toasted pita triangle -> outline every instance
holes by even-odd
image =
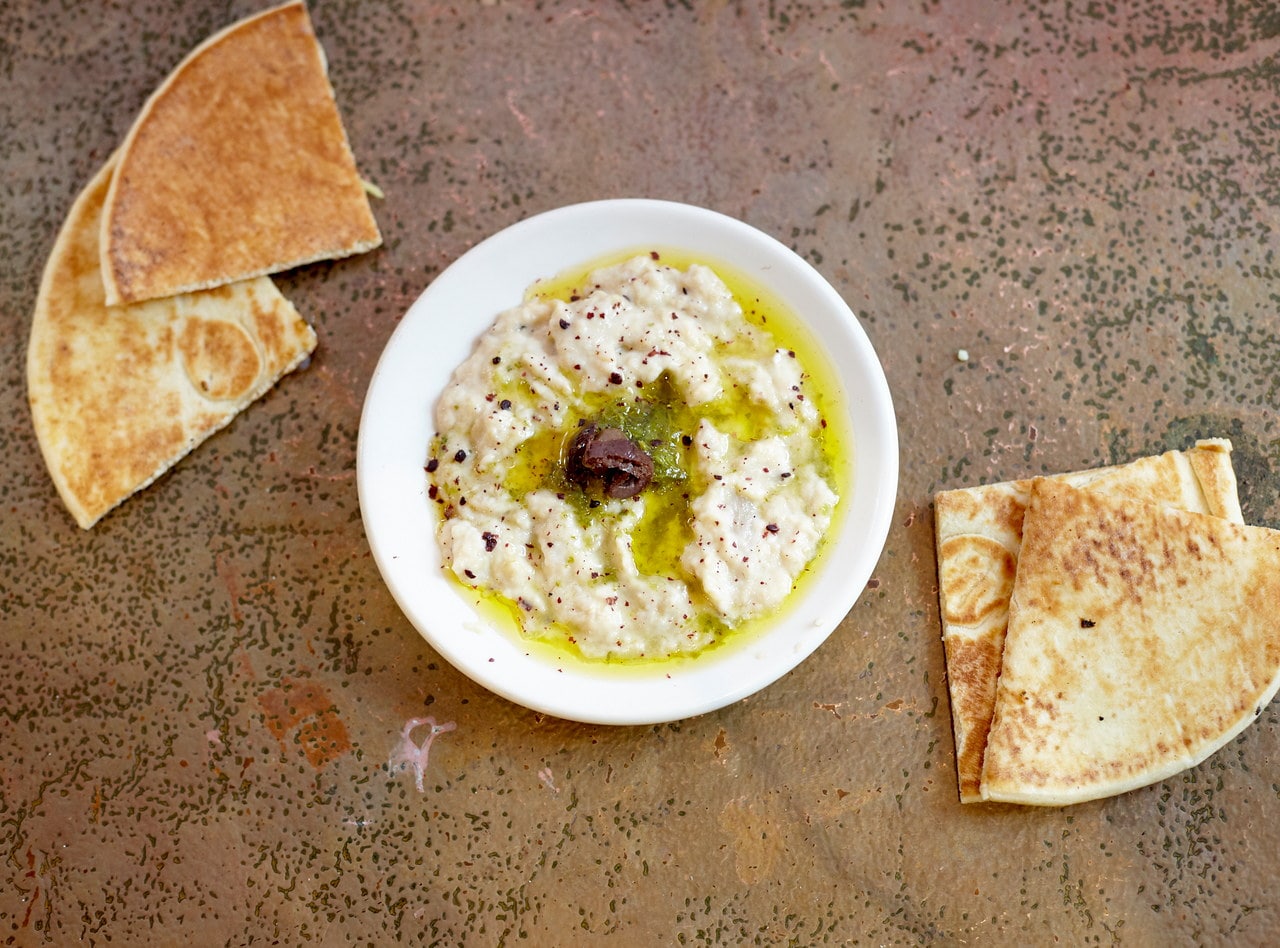
[[[280,271],[318,260],[345,256],[378,247],[381,240],[339,116],[323,58],[304,5],[296,1],[242,20],[205,41],[182,62],[147,102],[123,144],[102,220],[101,267],[108,305],[164,297]]]
[[[38,441],[59,495],[82,528],[89,528],[109,510],[160,475],[303,361],[316,345],[316,336],[266,276],[212,290],[110,309],[105,305],[98,253],[99,220],[114,162],[109,162],[79,196],[61,230],[45,270],[34,313],[27,358],[28,396]]]
[[[984,760],[982,792],[986,800],[1061,806],[1120,793],[1164,779],[1205,759],[1254,720],[1275,695],[1280,676],[1280,531],[1240,525],[1215,517],[1152,505],[1138,505],[1045,479],[1032,485],[995,709]]]
[[[982,760],[993,711],[1003,651],[1009,599],[1022,541],[1023,518],[1033,480],[1025,479],[939,493],[935,499],[935,523],[938,555],[939,593],[957,763],[959,791],[962,802],[979,802]],[[1121,465],[1057,475],[1056,480],[1136,503],[1162,503],[1242,522],[1228,440],[1204,440],[1188,451],[1173,451]]]

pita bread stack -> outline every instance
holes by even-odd
[[[1243,526],[1228,442],[1215,440],[1116,467],[945,492],[936,498],[940,599],[961,798],[1059,806],[1111,795],[1161,780],[1202,760],[1244,728],[1271,699],[1280,683],[1280,626],[1270,618],[1280,613],[1280,532]]]
[[[98,262],[99,225],[114,162],[108,163],[75,202],[47,265],[37,302],[28,349],[28,396],[39,443],[60,496],[81,527],[89,528],[120,502],[156,478],[302,362],[315,349],[316,335],[266,276],[213,289],[115,308],[107,307]]]
[[[189,55],[150,98],[121,147],[77,199],[52,250],[37,299],[28,348],[28,395],[38,441],[58,493],[78,523],[86,529],[133,493],[146,486],[298,366],[315,348],[316,336],[265,274],[374,248],[381,240],[352,157],[304,4],[296,1],[246,19],[213,36]]]
[[[988,800],[1060,805],[1123,792],[1166,778],[1203,760],[1250,724],[1276,694],[1280,671],[1280,532],[1156,505],[1136,505],[1043,479],[1032,486],[994,717],[985,753],[982,786]]]

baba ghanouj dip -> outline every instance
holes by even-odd
[[[824,415],[822,399],[794,345],[783,345],[769,316],[739,300],[713,268],[695,262],[679,269],[652,251],[598,267],[584,277],[534,284],[522,304],[500,313],[450,380],[437,403],[426,469],[429,496],[440,512],[437,534],[443,564],[459,581],[507,606],[525,636],[554,643],[589,659],[651,660],[698,653],[746,625],[777,612],[814,559],[837,508],[841,448]]]

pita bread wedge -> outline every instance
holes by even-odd
[[[1008,604],[1021,549],[1023,520],[1032,482],[1031,478],[939,493],[935,499],[935,524],[938,558],[940,607],[956,750],[959,791],[962,802],[979,802],[983,754],[993,711],[1005,637]],[[1186,451],[1174,451],[1122,465],[1057,475],[1057,480],[1137,503],[1162,503],[1242,522],[1228,440],[1205,440]]]
[[[147,102],[123,144],[102,219],[101,266],[108,305],[164,297],[280,271],[311,262],[363,252],[382,242],[339,116],[320,48],[304,5],[296,1],[240,21],[203,42],[172,73]]]
[[[1031,488],[994,716],[985,754],[981,793],[988,800],[1061,806],[1120,793],[1164,779],[1205,759],[1253,721],[1276,694],[1280,672],[1280,531],[1240,525],[1220,518],[1119,499],[1041,479]]]
[[[105,304],[99,266],[98,227],[113,165],[110,161],[79,196],[64,224],[46,266],[33,317],[27,360],[28,397],[39,444],[58,492],[80,526],[86,529],[131,494],[147,485],[302,362],[315,347],[317,337],[266,276],[212,290],[110,309]]]

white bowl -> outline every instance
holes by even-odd
[[[898,472],[897,433],[889,390],[876,354],[848,306],[812,267],[775,239],[733,218],[687,205],[649,200],[609,200],[565,207],[517,223],[472,248],[437,277],[410,308],[384,350],[372,378],[363,409],[357,453],[357,483],[366,534],[381,574],[403,613],[438,653],[478,683],[528,708],[570,720],[607,724],[649,724],[689,717],[723,707],[774,682],[816,650],[844,618],[864,588],[883,549],[895,501]],[[445,573],[436,542],[437,509],[427,498],[426,462],[436,400],[452,373],[497,314],[521,302],[529,286],[626,250],[675,249],[715,266],[718,261],[766,289],[798,315],[831,359],[831,373],[844,391],[827,394],[830,404],[844,407],[853,441],[851,482],[837,485],[841,505],[822,553],[774,623],[695,657],[636,666],[592,662],[523,640],[497,613]]]

